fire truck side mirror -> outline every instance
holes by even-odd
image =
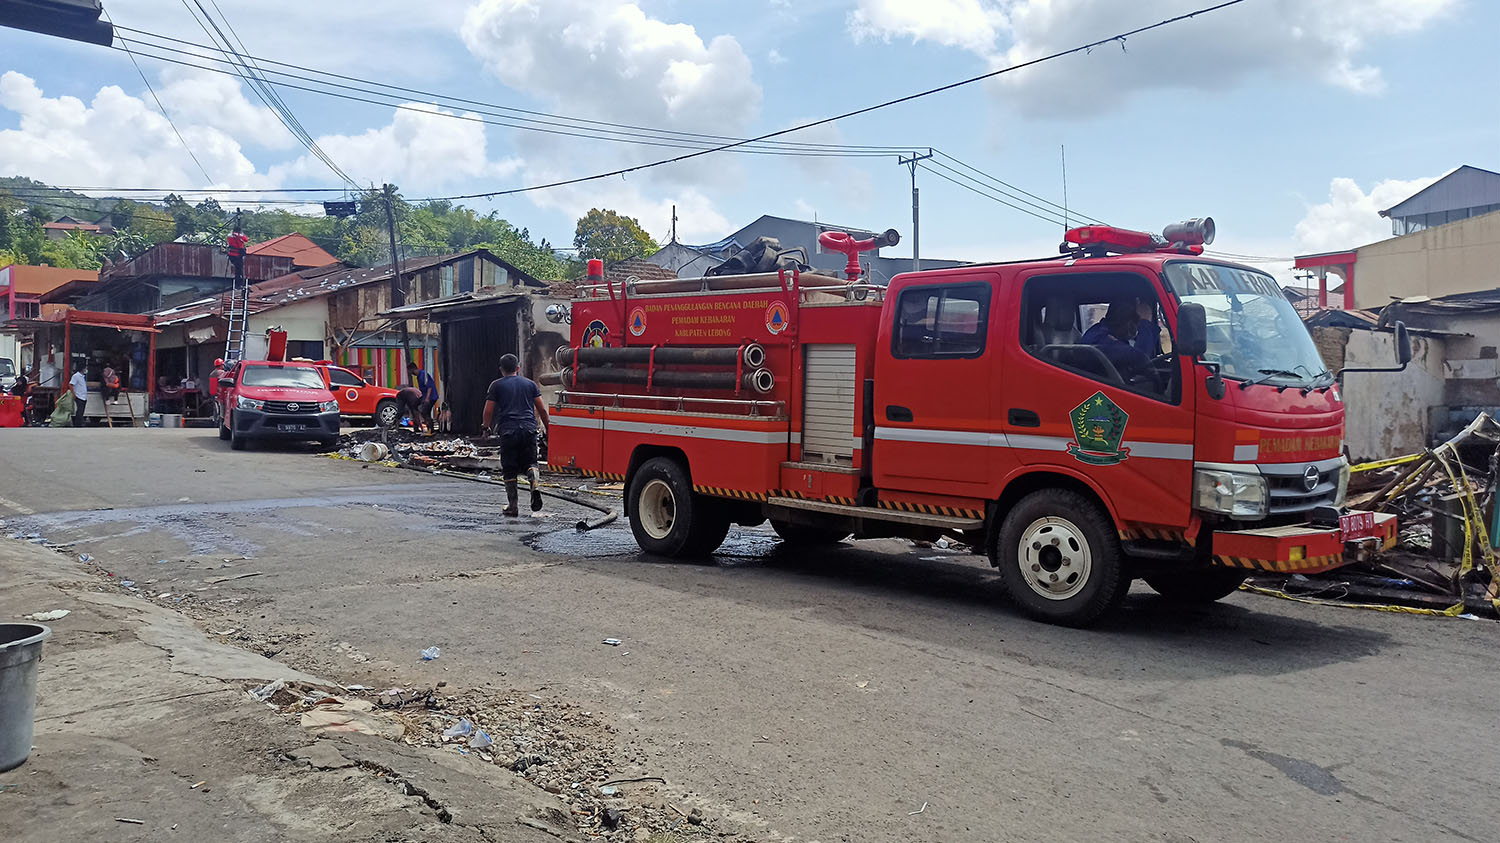
[[[221,389],[232,389],[236,381],[231,377],[220,377],[218,380],[218,384]]]
[[[1185,303],[1179,307],[1177,324],[1178,332],[1176,346],[1180,354],[1192,358],[1198,358],[1206,352],[1207,336],[1206,311],[1200,303]]]
[[[1403,368],[1412,360],[1412,350],[1410,337],[1404,322],[1398,321],[1394,324],[1395,342],[1395,350],[1398,366]]]

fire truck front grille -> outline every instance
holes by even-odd
[[[1343,463],[1340,458],[1309,464],[1295,464],[1261,465],[1260,469],[1267,482],[1269,497],[1269,514],[1273,516],[1305,512],[1320,506],[1333,505],[1336,497],[1340,471]],[[1310,464],[1317,471],[1317,481],[1309,491],[1307,484],[1307,470]]]
[[[282,401],[266,401],[264,408],[266,412],[271,413],[293,415],[313,415],[319,411],[318,402],[313,401],[286,402]]]

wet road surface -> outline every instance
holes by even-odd
[[[1491,789],[1500,765],[1488,747],[1497,736],[1496,624],[1313,607],[1242,594],[1209,608],[1182,611],[1138,590],[1118,618],[1096,631],[1065,630],[1028,622],[1007,606],[984,559],[889,541],[856,543],[819,553],[789,552],[766,530],[734,530],[716,565],[668,564],[639,555],[624,522],[581,536],[570,526],[589,511],[550,500],[543,518],[504,519],[499,488],[277,449],[236,453],[201,431],[0,430],[0,511],[5,531],[70,543],[104,569],[215,627],[243,627],[279,659],[350,682],[488,684],[563,694],[613,718],[621,733],[621,774],[661,775],[766,839],[833,840],[1491,840],[1500,820]],[[441,645],[443,658],[423,664],[416,652]]]

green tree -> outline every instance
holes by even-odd
[[[573,243],[582,259],[602,259],[608,264],[631,258],[638,258],[656,252],[659,247],[652,237],[643,229],[637,219],[623,216],[612,210],[596,209],[591,210],[578,220]]]
[[[44,240],[40,252],[40,262],[50,266],[97,270],[101,266],[100,251],[105,244],[104,239],[97,236],[78,231],[72,231],[62,240]]]

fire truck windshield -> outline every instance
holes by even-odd
[[[1249,382],[1268,382],[1274,385],[1320,385],[1333,382],[1308,331],[1275,280],[1267,274],[1251,270],[1208,263],[1172,262],[1166,266],[1166,277],[1181,301],[1201,304],[1205,309],[1208,323],[1206,361],[1219,364],[1223,376]]]

